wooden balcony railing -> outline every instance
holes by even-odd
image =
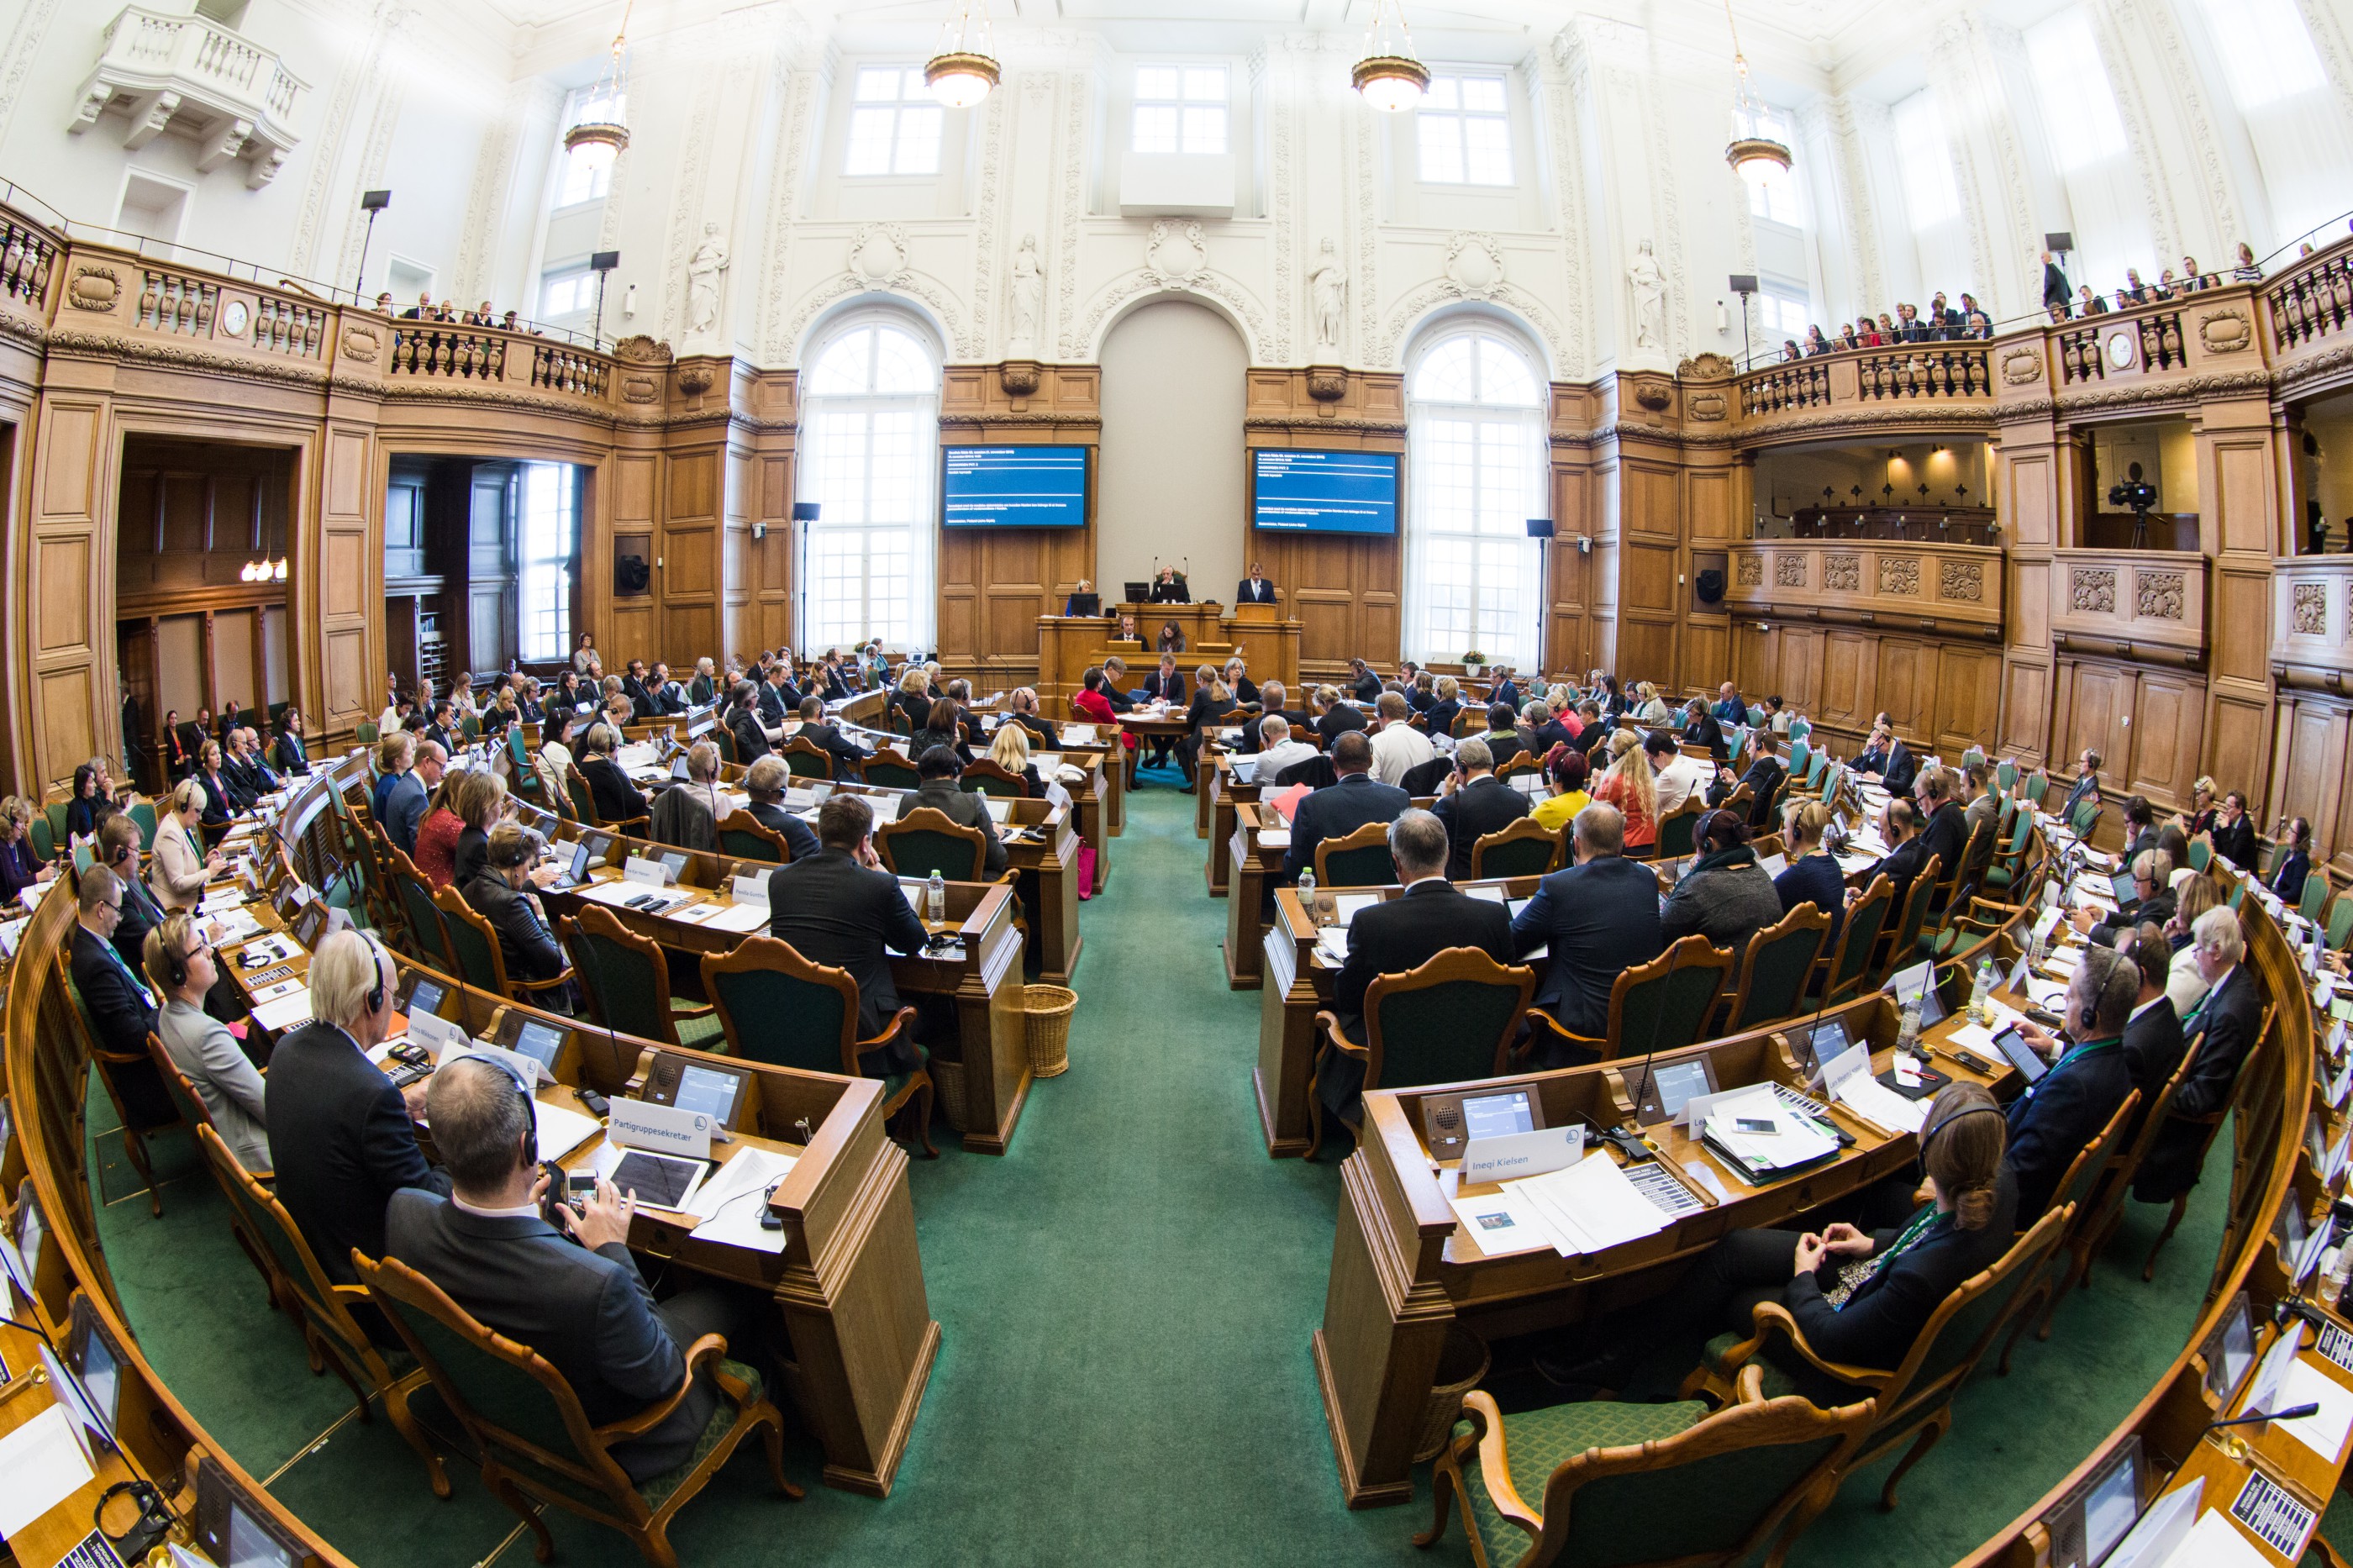
[[[1739,378],[1739,405],[1744,424],[1767,421],[1782,415],[1853,410],[1866,415],[1872,409],[1990,401],[1991,385],[1988,354],[1984,345],[1950,342],[1926,342],[1844,352],[1754,370]]]
[[[2050,614],[2053,645],[2061,652],[2179,662],[2186,668],[2202,668],[2207,656],[2208,562],[2197,552],[2068,550],[2055,552],[2052,565]]]
[[[1756,540],[1732,546],[1725,605],[1735,616],[1747,619],[1818,621],[1999,637],[2004,587],[2001,551],[1992,548],[1889,541]]]

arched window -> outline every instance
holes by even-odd
[[[820,516],[806,527],[802,578],[801,645],[807,651],[849,646],[872,635],[910,652],[929,649],[934,623],[934,486],[940,368],[934,352],[903,315],[874,310],[844,318],[820,341],[804,375],[798,499],[818,503]]]
[[[1526,535],[1526,519],[1546,515],[1546,385],[1532,357],[1497,328],[1479,322],[1434,336],[1417,356],[1409,374],[1408,423],[1411,486],[1407,531],[1407,655],[1418,660],[1451,662],[1472,651],[1524,669],[1538,665],[1539,546]]]

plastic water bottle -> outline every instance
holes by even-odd
[[[1316,890],[1316,879],[1313,868],[1303,868],[1300,874],[1296,887],[1297,895],[1304,908],[1313,915],[1314,902]]]
[[[1922,1009],[1921,999],[1915,995],[1906,999],[1902,1008],[1896,1050],[1905,1052],[1915,1051],[1918,1044]]]
[[[2348,1242],[2332,1250],[2323,1272],[2318,1293],[2322,1304],[2330,1310],[2337,1310],[2342,1299],[2349,1277],[2353,1277],[2353,1242]]]
[[[1987,1021],[1989,1015],[1988,1004],[1995,979],[1993,967],[1989,959],[1981,960],[1974,978],[1968,1009],[1971,1017],[1981,1024]]]
[[[936,868],[928,878],[926,887],[926,913],[928,920],[934,923],[944,923],[946,917],[945,886],[944,877]]]

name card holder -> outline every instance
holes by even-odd
[[[708,1160],[711,1147],[713,1119],[707,1113],[639,1100],[616,1100],[609,1102],[609,1117],[606,1129],[607,1141],[617,1145],[689,1159]]]
[[[1542,1174],[1575,1164],[1583,1157],[1586,1127],[1582,1123],[1558,1128],[1546,1128],[1473,1141],[1465,1145],[1461,1159],[1460,1183],[1464,1185],[1486,1182],[1502,1182]]]
[[[736,903],[756,903],[764,908],[769,904],[768,879],[765,875],[738,873],[731,879],[731,897]]]
[[[625,863],[624,879],[628,882],[657,888],[668,887],[670,879],[668,868],[659,859],[644,857],[629,856]]]

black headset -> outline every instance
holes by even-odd
[[[1931,1145],[1938,1134],[1959,1121],[1975,1114],[2007,1115],[2000,1105],[1972,1105],[1955,1111],[1922,1132],[1915,1162],[1921,1177],[1926,1178],[1926,1159]]]
[[[373,984],[364,998],[368,1012],[372,1016],[383,1007],[385,1000],[385,985],[383,976],[386,953],[372,932],[359,932],[369,948]]]
[[[188,975],[185,958],[178,950],[176,945],[166,936],[162,944],[171,979],[170,984],[175,989],[187,984]]]

